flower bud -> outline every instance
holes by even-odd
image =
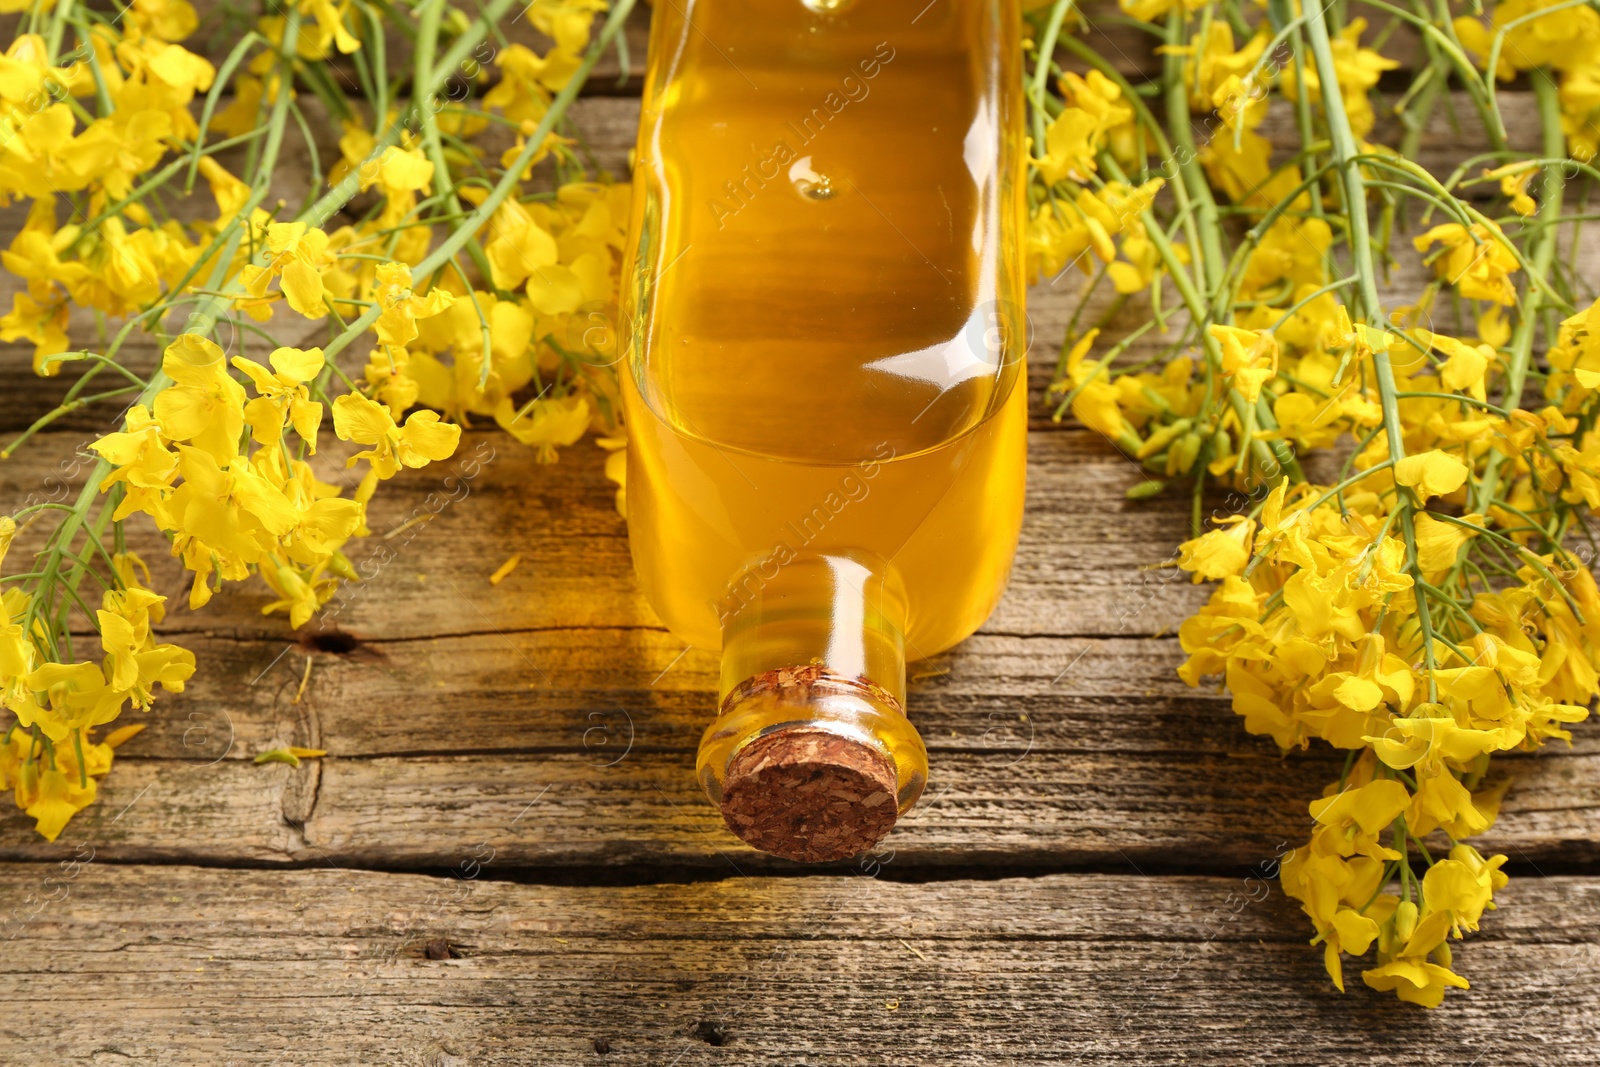
[[[1394,917],[1397,939],[1402,945],[1410,939],[1416,928],[1418,917],[1418,906],[1410,900],[1404,900],[1397,906]]]

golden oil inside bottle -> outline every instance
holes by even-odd
[[[927,778],[926,753],[903,713],[906,662],[938,654],[974,631],[997,604],[1020,530],[1025,474],[1026,401],[1023,374],[1019,24],[1014,1],[680,0],[657,6],[636,163],[636,195],[624,313],[631,335],[623,388],[630,432],[628,506],[633,558],[647,598],[673,632],[694,645],[722,651],[723,712],[703,742],[699,772],[712,800],[719,800],[728,761],[756,736],[803,723],[860,740],[892,761],[898,810],[912,804]],[[847,686],[838,700],[756,683],[774,671],[814,667]]]

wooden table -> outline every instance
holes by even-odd
[[[235,586],[198,614],[174,609],[164,629],[198,654],[190,691],[162,700],[118,758],[100,799],[51,846],[9,805],[0,821],[0,905],[8,919],[0,976],[0,1061],[9,1064],[1292,1064],[1594,1064],[1600,1017],[1600,748],[1593,725],[1537,758],[1505,758],[1517,781],[1482,849],[1509,854],[1514,882],[1456,959],[1475,987],[1427,1013],[1361,987],[1332,990],[1302,915],[1266,874],[1309,831],[1306,805],[1339,770],[1326,748],[1287,757],[1242,730],[1223,694],[1183,686],[1174,629],[1207,595],[1162,564],[1186,534],[1185,500],[1123,501],[1139,472],[1091,432],[1038,419],[1031,432],[1028,515],[1009,593],[984,630],[952,652],[913,668],[911,715],[929,745],[933,771],[926,799],[876,853],[832,868],[808,870],[752,852],[726,832],[691,777],[695,748],[715,695],[716,661],[667,634],[638,594],[600,449],[585,441],[548,468],[499,432],[469,431],[457,461],[398,478],[379,494],[355,561],[374,575],[300,634],[261,614],[262,586]],[[107,410],[78,412],[0,468],[0,503],[79,484],[88,466],[72,454],[111,425]],[[577,117],[601,163],[622,174],[638,103],[625,92],[581,99]],[[32,378],[25,350],[7,345],[0,368],[0,429],[13,433],[55,402],[63,383]],[[1035,411],[1076,297],[1074,276],[1033,292]],[[1425,141],[1423,162],[1437,170],[1478,147],[1442,119]],[[170,593],[183,588],[160,540],[140,522],[136,541]],[[328,749],[327,759],[255,766],[254,754],[288,744]],[[1129,72],[1150,71],[1148,48],[1112,32]],[[498,586],[487,578],[514,551],[523,563]],[[1526,97],[1507,91],[1507,111],[1528,111]],[[21,223],[8,208],[1,240]]]

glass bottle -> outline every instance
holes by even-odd
[[[1017,0],[676,0],[656,5],[634,173],[635,191],[623,295],[630,543],[644,594],[672,632],[693,645],[721,651],[721,708],[702,739],[696,773],[734,832],[760,849],[806,862],[840,859],[873,846],[920,795],[928,775],[926,749],[905,714],[906,662],[936,655],[974,632],[998,603],[1016,546],[1023,506],[1027,415],[1022,318],[1024,179]]]

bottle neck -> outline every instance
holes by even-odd
[[[845,858],[874,845],[918,798],[927,778],[926,750],[905,715],[904,596],[890,568],[880,561],[854,555],[816,555],[771,562],[740,577],[724,606],[720,713],[702,737],[697,769],[704,789],[737,834],[758,848],[792,858],[813,861]]]
[[[720,699],[723,703],[740,685],[769,671],[820,664],[842,678],[858,679],[887,691],[902,708],[905,700],[904,596],[892,581],[888,566],[855,556],[823,555],[793,558],[787,563],[765,563],[771,577],[763,577],[759,569],[748,572],[733,586],[737,591],[724,602]]]

